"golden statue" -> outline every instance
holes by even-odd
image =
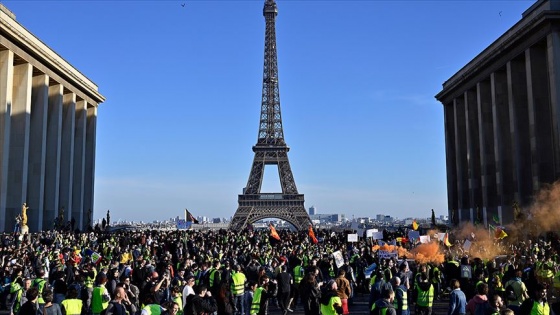
[[[29,207],[25,204],[27,203],[23,203],[22,208],[21,216],[22,218],[22,226],[26,226],[27,224],[27,211]]]

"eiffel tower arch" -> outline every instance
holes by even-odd
[[[266,218],[276,218],[284,220],[292,224],[298,229],[306,229],[311,222],[304,206],[304,195],[298,192],[288,159],[289,148],[285,142],[283,132],[280,105],[277,58],[275,23],[277,13],[277,6],[275,0],[265,0],[263,12],[266,25],[262,98],[259,129],[257,144],[252,148],[255,154],[247,184],[242,194],[238,195],[238,207],[230,225],[230,229],[237,230],[243,229],[247,224]],[[276,165],[278,170],[282,193],[261,193],[261,188],[266,165]]]

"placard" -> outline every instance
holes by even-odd
[[[332,254],[334,258],[335,263],[338,269],[339,268],[344,264],[344,259],[341,252],[339,251],[335,251],[337,252],[333,252],[333,254]]]
[[[358,234],[348,234],[347,238],[348,238],[347,242],[358,242]]]

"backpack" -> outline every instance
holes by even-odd
[[[513,287],[513,282],[509,280],[505,289],[505,298],[509,301],[513,301],[517,300],[517,296]]]

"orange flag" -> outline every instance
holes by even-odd
[[[277,240],[280,240],[280,237],[273,225],[270,222],[269,226],[270,230],[270,236]]]
[[[308,233],[313,243],[316,244],[318,243],[318,239],[316,238],[315,234],[311,225],[309,225],[309,228]]]
[[[412,225],[413,230],[417,231],[415,230],[417,230],[419,226],[417,222],[415,221],[417,220],[413,220]]]

